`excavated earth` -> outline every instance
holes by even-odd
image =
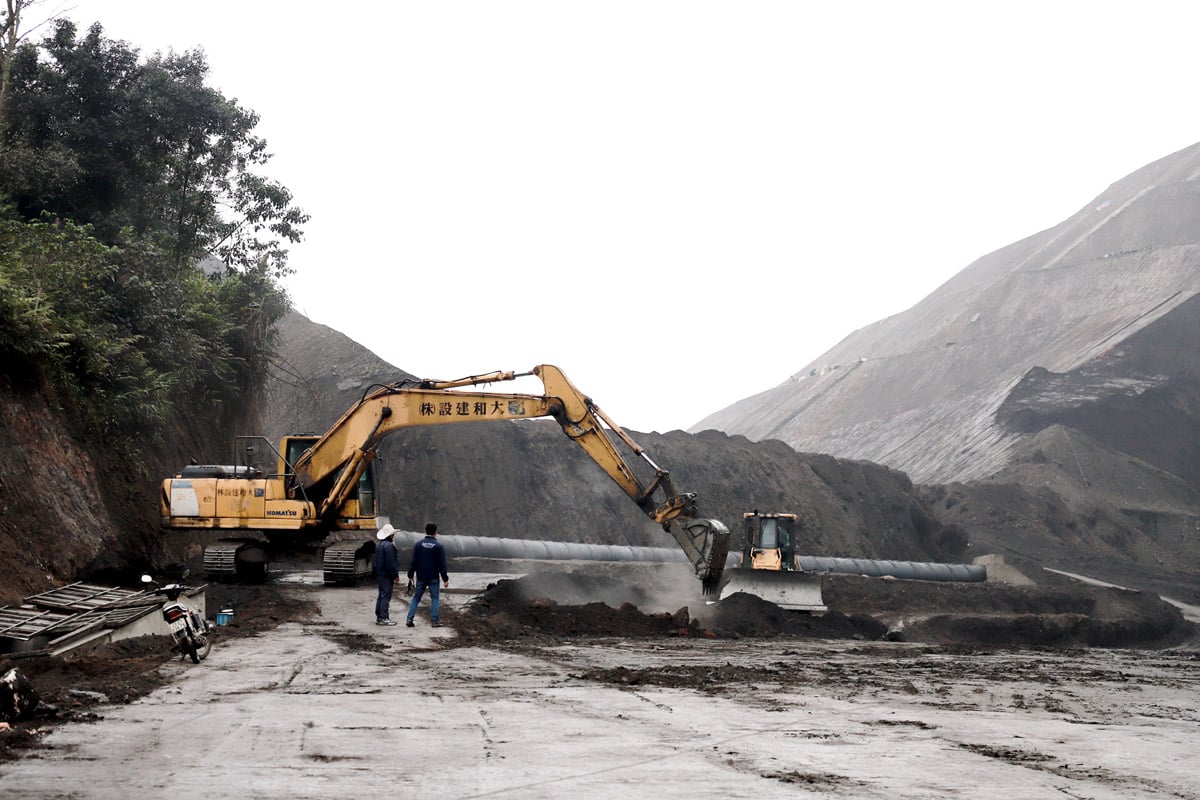
[[[652,577],[635,584],[613,578],[611,568],[592,567],[592,573],[551,571],[498,582],[479,595],[455,625],[462,642],[474,644],[542,637],[603,636],[699,636],[724,639],[778,637],[863,640],[914,641],[937,645],[977,647],[1084,647],[1161,648],[1181,645],[1195,636],[1196,630],[1177,607],[1152,594],[1054,579],[1058,586],[1014,586],[996,583],[964,583],[892,580],[850,575],[822,575],[822,595],[829,609],[821,614],[788,611],[758,597],[738,592],[714,604],[692,604],[671,609],[669,584],[657,585]],[[618,570],[631,572],[629,565],[619,565]]]
[[[1021,647],[1070,654],[1089,647],[1181,650],[1193,654],[1200,641],[1196,626],[1155,595],[1065,581],[1058,586],[1018,587],[987,583],[964,584],[890,580],[844,575],[822,577],[822,592],[830,611],[821,615],[787,611],[759,598],[738,593],[712,605],[679,598],[679,576],[671,568],[599,563],[547,566],[544,572],[498,579],[465,604],[448,603],[443,617],[454,632],[445,647],[480,647],[534,655],[557,643],[680,639],[814,641],[857,643],[904,641],[957,656]],[[98,706],[131,703],[172,680],[167,663],[177,659],[165,637],[141,637],[55,657],[0,658],[0,675],[14,666],[27,676],[41,700],[33,716],[0,731],[0,761],[18,758],[41,747],[44,736],[59,724],[93,720]],[[217,629],[214,648],[243,637],[268,636],[279,624],[310,622],[320,614],[318,593],[340,591],[321,587],[273,583],[260,586],[209,586],[209,608],[237,605],[233,623]],[[664,672],[619,668],[593,669],[583,677],[603,683],[651,684],[711,691],[751,679],[754,668],[707,665]],[[374,636],[348,631],[327,633],[347,649],[375,652],[387,648]],[[881,681],[894,664],[879,662],[880,675],[857,674],[853,683]],[[953,657],[942,661],[947,681],[968,662]]]

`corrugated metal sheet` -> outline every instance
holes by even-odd
[[[75,583],[27,597],[22,605],[17,607],[0,607],[0,652],[37,647],[52,646],[101,628],[118,628],[158,608],[162,601],[150,592],[82,583]]]
[[[28,641],[36,636],[45,635],[55,631],[68,632],[76,627],[71,622],[72,618],[77,615],[53,612],[31,607],[2,607],[0,611],[0,639],[14,639],[20,641]]]
[[[74,583],[25,598],[25,604],[47,609],[56,609],[80,612],[122,604],[132,600],[142,604],[152,604],[161,602],[145,591],[95,585],[84,583]]]

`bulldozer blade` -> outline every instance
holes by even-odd
[[[827,610],[822,597],[820,576],[792,571],[755,570],[744,568],[726,569],[729,579],[722,588],[719,600],[740,592],[755,596],[789,610],[823,612]]]

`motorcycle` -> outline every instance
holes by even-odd
[[[177,582],[155,587],[153,594],[166,597],[160,611],[170,630],[172,638],[184,657],[189,657],[196,665],[209,654],[212,645],[210,631],[207,622],[200,613],[188,605],[181,597],[187,587]],[[153,578],[146,573],[141,579],[144,584],[154,584]]]

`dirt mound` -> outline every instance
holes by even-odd
[[[822,614],[794,613],[753,595],[738,593],[712,604],[695,600],[672,611],[642,611],[660,596],[653,583],[628,584],[611,576],[578,573],[540,573],[490,584],[454,621],[462,644],[478,644],[527,637],[609,637],[703,636],[712,638],[783,637],[877,641],[887,639],[947,645],[986,646],[1128,647],[1149,648],[1172,646],[1195,636],[1195,627],[1185,621],[1178,609],[1154,595],[1075,583],[1049,587],[1019,587],[1002,584],[888,580],[846,575],[823,575],[823,596],[830,610]]]
[[[867,614],[887,625],[888,638],[930,643],[978,646],[1021,646],[1159,648],[1180,644],[1196,635],[1195,627],[1186,621],[1179,609],[1154,594],[1068,581],[1049,586],[1017,586],[995,583],[965,583],[887,580],[847,575],[823,576],[823,597],[830,608]]]
[[[658,636],[686,634],[689,628],[689,619],[666,613],[645,613],[638,610],[637,603],[647,604],[650,599],[646,590],[601,576],[549,572],[512,579],[503,579],[489,586],[454,621],[461,642],[474,644],[530,636],[574,637],[579,636]]]
[[[818,615],[786,610],[759,597],[743,593],[736,593],[715,604],[698,608],[695,622],[703,628],[722,638],[783,636],[828,639],[857,639],[876,640],[882,638],[887,630],[885,625],[868,615],[856,613],[848,614],[833,610]]]

